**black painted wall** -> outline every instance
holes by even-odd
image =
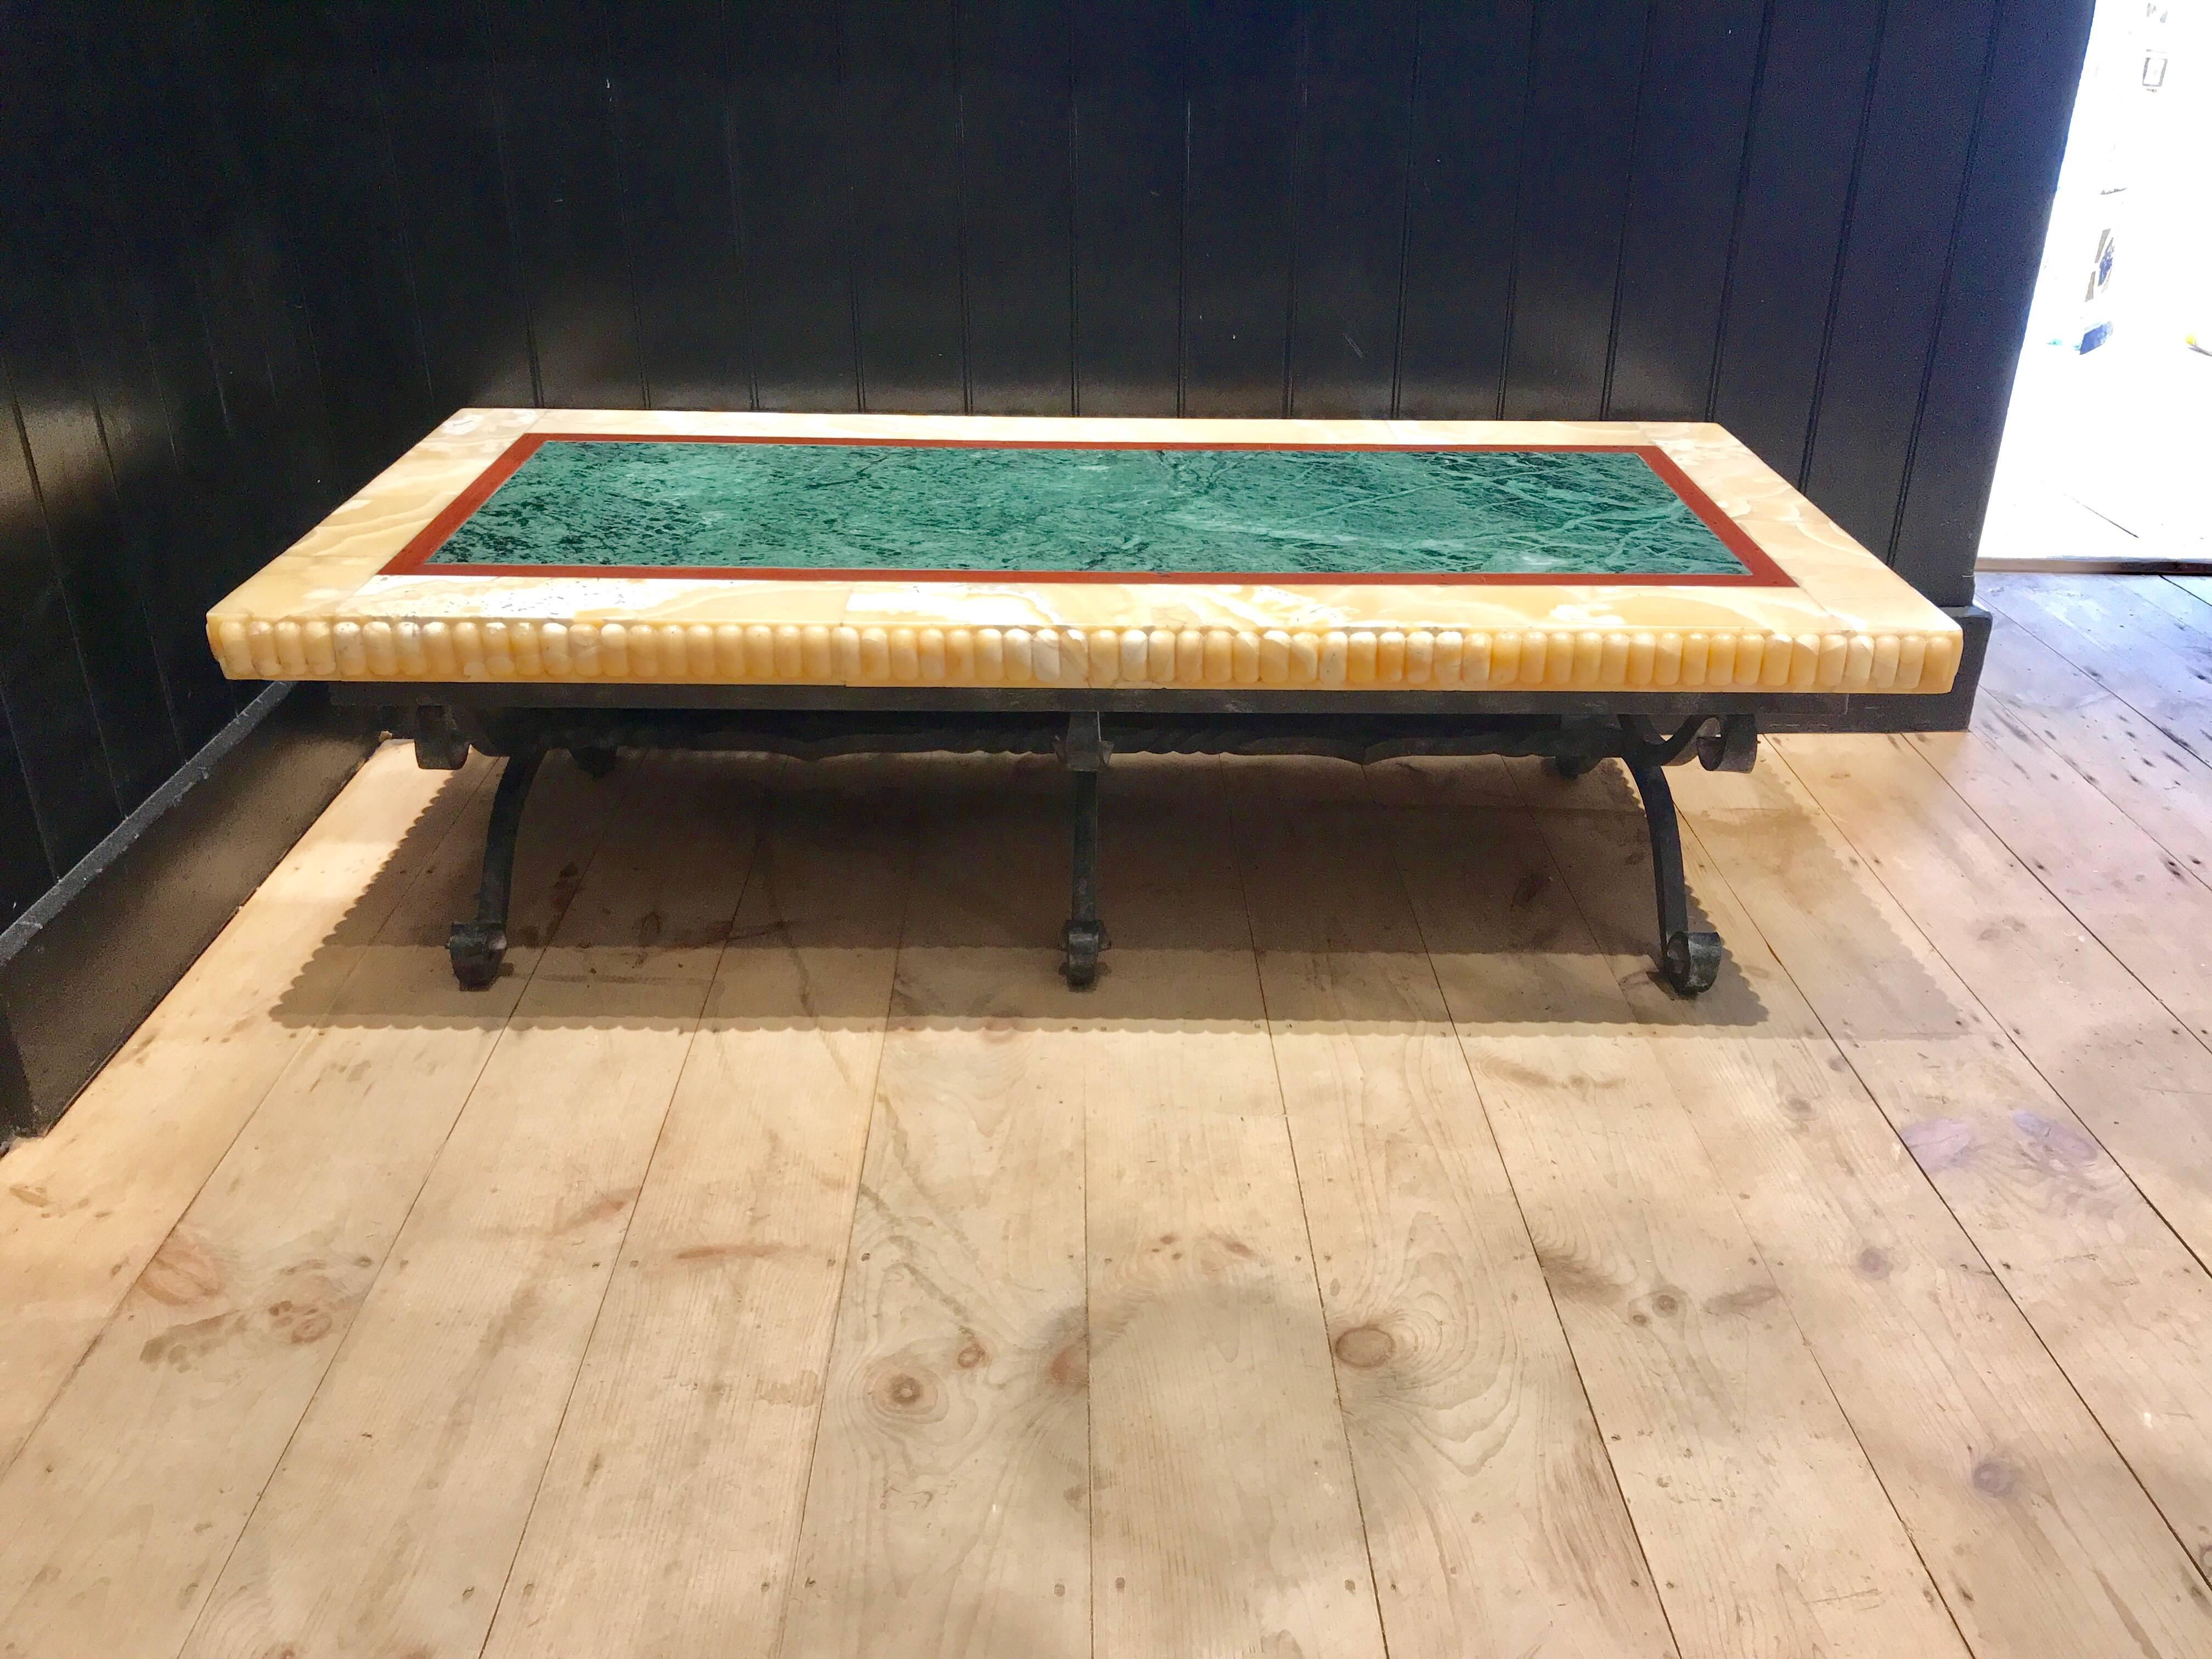
[[[198,611],[459,404],[1123,414],[1718,418],[1942,604],[1971,599],[1971,562],[2087,25],[2090,0],[860,0],[843,4],[519,0],[1,3],[0,358],[16,432],[0,446],[0,684],[10,747],[0,758],[0,921],[80,854],[235,707],[200,644]]]
[[[246,699],[212,667],[202,629],[206,605],[343,496],[327,460],[308,316],[286,240],[270,221],[236,137],[212,43],[187,6],[0,6],[0,924],[14,918],[231,719]]]

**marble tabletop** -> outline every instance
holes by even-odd
[[[1185,687],[1942,691],[1960,659],[1960,629],[1721,428],[1708,424],[1172,421],[465,409],[210,612],[210,644],[233,678]]]

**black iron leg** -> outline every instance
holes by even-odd
[[[1678,818],[1663,768],[1656,759],[1632,756],[1626,757],[1643,801],[1651,849],[1661,944],[1659,962],[1666,981],[1682,995],[1695,995],[1711,988],[1717,977],[1722,955],[1721,939],[1716,933],[1691,931]]]
[[[457,729],[447,708],[428,706],[416,708],[412,730],[418,767],[426,769],[458,770],[465,764],[471,749],[468,741]]]
[[[1071,714],[1067,734],[1061,745],[1061,758],[1073,777],[1073,837],[1071,915],[1063,929],[1063,973],[1071,988],[1085,989],[1095,984],[1100,955],[1109,942],[1098,911],[1098,789],[1109,752],[1101,733],[1099,715],[1094,711]]]
[[[507,759],[495,790],[487,836],[475,920],[454,924],[449,936],[449,953],[456,979],[465,989],[485,989],[497,978],[507,942],[505,932],[519,830],[526,801],[542,758],[541,750],[521,751]]]

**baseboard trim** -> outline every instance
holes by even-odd
[[[323,811],[375,745],[376,720],[363,711],[335,708],[321,685],[272,684],[0,935],[0,1144],[49,1128]]]
[[[2138,557],[2021,557],[1994,556],[1977,561],[1975,574],[2048,574],[2163,575],[2212,575],[2212,558],[2147,555]]]

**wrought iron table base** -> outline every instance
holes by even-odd
[[[1073,803],[1071,914],[1062,930],[1063,974],[1071,988],[1083,990],[1095,984],[1100,956],[1109,942],[1098,914],[1098,803],[1100,782],[1111,750],[1103,738],[1100,717],[1095,710],[1070,714],[1066,735],[1059,745],[1060,757],[1073,778]]]
[[[448,945],[457,981],[477,989],[493,983],[503,961],[516,841],[527,795],[545,753],[564,748],[590,776],[605,775],[622,747],[775,752],[808,758],[859,752],[1055,753],[1071,775],[1073,799],[1071,913],[1061,932],[1062,971],[1072,988],[1092,987],[1109,940],[1099,911],[1099,788],[1114,752],[1328,754],[1359,763],[1417,754],[1542,755],[1562,779],[1577,779],[1608,757],[1624,761],[1640,795],[1652,854],[1661,977],[1680,995],[1697,995],[1714,984],[1723,954],[1717,933],[1692,928],[1677,812],[1663,769],[1695,754],[1707,769],[1747,772],[1756,758],[1756,713],[1741,708],[1688,714],[1669,732],[1640,712],[1579,717],[1516,713],[1462,717],[1316,712],[1122,712],[1094,706],[1060,709],[898,710],[861,711],[821,708],[718,709],[420,705],[413,712],[418,763],[428,768],[457,769],[472,747],[507,759],[493,800],[475,918],[454,924]]]

